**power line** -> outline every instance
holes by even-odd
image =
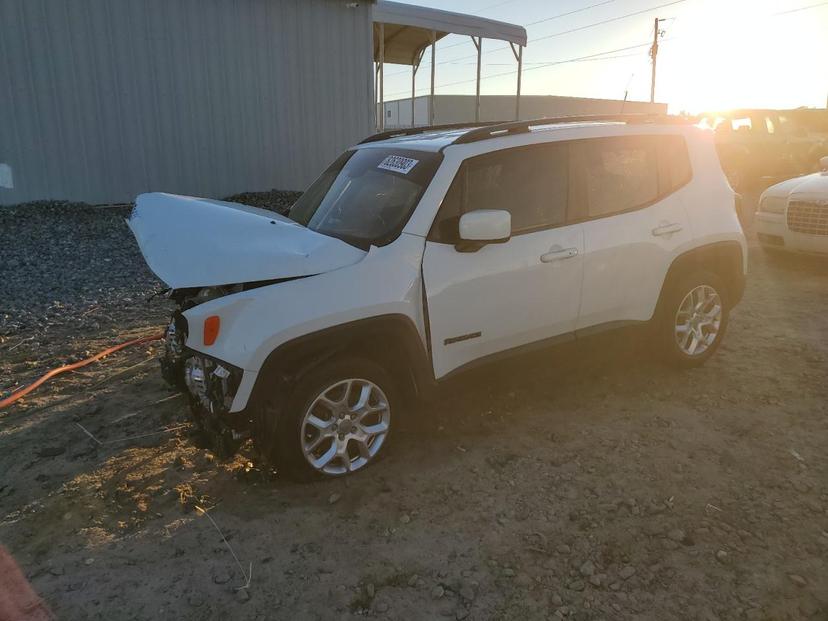
[[[667,3],[609,19],[596,22],[583,26],[533,39],[532,43],[542,40],[577,32],[601,25],[621,20],[678,4],[689,1],[687,0],[674,0],[671,2]]]
[[[797,8],[778,12],[772,14],[769,16],[776,16],[788,14],[807,10],[817,8],[828,5],[828,2],[823,2],[811,5]]]
[[[526,24],[527,27],[559,18],[579,13],[601,6],[615,2],[618,0],[605,0],[588,6],[545,18]]]
[[[681,3],[687,2],[689,0],[671,0],[673,1],[605,20],[592,23],[576,28],[543,36],[538,38],[531,39],[531,43],[585,30],[594,27],[617,21]],[[438,66],[446,63],[478,57],[476,53],[474,54],[447,60],[436,63]],[[501,47],[489,50],[483,52],[483,55],[510,49],[510,46],[501,46]],[[409,73],[407,71],[400,71],[386,76],[386,78]],[[547,21],[567,14],[562,14],[533,23],[540,23],[540,21]],[[580,10],[585,10],[599,5],[609,3],[605,2],[592,5]]]

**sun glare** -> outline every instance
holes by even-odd
[[[795,107],[803,105],[824,105],[826,93],[825,71],[816,69],[827,54],[828,6],[807,12],[780,13],[790,8],[790,3],[770,2],[732,1],[728,2],[708,2],[685,13],[664,39],[674,38],[662,45],[659,61],[658,100],[670,102],[672,111],[686,110],[691,112],[738,107]]]

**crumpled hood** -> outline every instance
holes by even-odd
[[[149,193],[138,196],[135,207],[127,222],[149,267],[164,283],[173,288],[203,287],[307,276],[326,272],[356,263],[365,256],[365,252],[342,241],[310,230],[274,212],[234,203],[162,193]]]

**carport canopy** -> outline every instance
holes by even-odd
[[[520,88],[522,67],[522,51],[527,42],[526,30],[521,26],[465,14],[383,0],[378,0],[372,7],[374,61],[376,62],[379,105],[383,111],[384,97],[384,64],[387,62],[412,66],[412,127],[414,123],[415,74],[425,51],[431,45],[431,93],[429,117],[429,124],[433,124],[434,77],[435,73],[435,42],[451,33],[470,36],[477,49],[476,120],[479,120],[480,78],[482,43],[483,38],[509,42],[518,64],[516,118],[519,117]],[[378,120],[379,130],[384,129],[384,112]]]

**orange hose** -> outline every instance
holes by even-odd
[[[108,355],[130,346],[163,339],[165,335],[163,333],[151,336],[143,337],[122,343],[104,350],[96,355],[80,361],[53,369],[49,371],[31,384],[17,390],[4,399],[0,400],[0,409],[5,408],[24,396],[28,394],[53,377],[57,375],[83,367],[96,361]]]

